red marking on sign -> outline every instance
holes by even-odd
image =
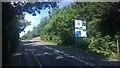
[[[80,23],[79,22],[76,24],[80,26]]]

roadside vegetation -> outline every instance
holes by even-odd
[[[27,0],[24,2],[21,1],[21,2],[14,1],[16,2],[13,1],[9,2],[1,2],[2,4],[2,66],[5,66],[9,60],[10,56],[14,53],[12,52],[15,52],[17,47],[18,47],[20,41],[19,38],[19,33],[23,31],[27,26],[31,24],[31,23],[26,20],[24,20],[25,15],[24,12],[31,14],[34,16],[37,14],[34,12],[40,13],[40,10],[42,10],[46,8],[51,8],[51,9],[55,7],[57,4],[57,2],[36,2],[32,3],[34,2],[28,2]]]
[[[52,12],[51,11],[48,17],[43,18],[39,25],[36,27],[34,27],[33,31],[30,31],[21,38],[24,39],[30,39],[34,37],[38,37],[39,36],[44,41],[55,43],[59,44],[57,45],[62,45],[76,48],[86,50],[93,52],[109,57],[113,58],[120,59],[120,55],[118,51],[120,46],[120,25],[120,2],[110,2],[112,3],[106,2],[108,3],[104,2],[101,3],[97,2],[89,3],[87,2],[75,2],[70,5],[66,6],[65,7],[61,9],[57,7],[56,6]],[[74,20],[78,19],[76,20],[82,20],[87,22],[87,37],[85,38],[79,38],[75,37],[74,30],[75,29],[74,24]]]

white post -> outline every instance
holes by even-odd
[[[117,38],[117,52],[119,55],[119,44],[118,35]]]

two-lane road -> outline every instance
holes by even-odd
[[[120,61],[106,58],[100,55],[94,54],[95,53],[90,53],[78,50],[77,50],[70,48],[62,46],[55,45],[43,42],[33,41],[34,40],[31,40],[27,41],[23,41],[22,40],[21,45],[22,46],[18,47],[18,51],[22,53],[21,55],[23,56],[21,58],[17,58],[13,59],[16,61],[11,61],[12,63],[8,65],[11,66],[9,65],[16,66],[16,65],[23,66],[38,66],[42,68],[45,66],[115,66],[119,67],[120,64],[119,63]],[[24,62],[24,64],[20,64],[19,62],[22,62],[20,63]],[[18,61],[21,60],[23,61]]]
[[[49,45],[51,44],[46,45],[46,43],[39,42],[41,43],[32,41],[28,43],[25,43],[23,42],[24,47],[25,45],[29,48],[31,52],[34,56],[35,57],[37,62],[42,66],[88,66],[88,65],[84,63],[74,59],[75,58],[69,57],[63,53],[64,54],[60,53],[60,51],[59,50],[55,50],[52,48],[50,47],[53,46],[57,46],[55,45]]]

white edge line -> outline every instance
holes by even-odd
[[[87,65],[91,66],[95,66],[95,65],[82,60],[78,58],[78,59],[75,57],[70,57],[71,56],[64,53],[59,52],[59,53],[64,55],[65,56],[69,57],[70,58],[72,58],[81,62],[86,64]],[[55,51],[56,50],[58,50],[50,47],[49,47],[47,47]],[[60,51],[59,49],[58,51]]]
[[[40,67],[43,68],[42,66],[36,57],[32,51],[32,49],[30,49],[31,48],[27,45],[33,55]]]

